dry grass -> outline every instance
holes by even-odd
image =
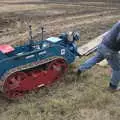
[[[106,90],[107,85],[108,87],[109,79],[109,73],[108,71],[109,67],[103,68],[96,66],[90,71],[88,71],[84,73],[80,76],[79,77],[72,73],[72,69],[71,68],[74,68],[74,64],[73,66],[70,66],[70,69],[61,79],[61,80],[52,85],[47,88],[43,88],[38,92],[32,92],[25,96],[24,98],[17,101],[7,101],[3,103],[8,104],[3,107],[1,103],[1,120],[7,120],[5,119],[16,120],[23,120],[21,119],[30,120],[52,120],[56,119],[58,120],[62,120],[66,119],[67,120],[101,120],[105,119],[106,120],[118,120],[120,116],[119,109],[120,111],[119,103],[120,95],[119,91],[118,93],[112,93]],[[80,62],[80,60],[77,61]]]
[[[11,101],[7,100],[1,96],[0,101],[0,120],[119,120],[120,116],[120,102],[119,104],[120,96],[120,92],[112,93],[106,90],[108,86],[110,77],[109,67],[108,66],[104,68],[97,66],[93,67],[91,70],[84,72],[81,76],[77,76],[73,73],[73,69],[90,57],[90,56],[79,59],[76,59],[75,63],[69,66],[69,71],[58,81],[51,86],[41,89],[37,92],[32,92],[27,95],[23,98],[19,100]],[[33,4],[7,5],[4,2],[4,6],[0,6],[0,10],[3,12],[0,12],[1,17],[0,20],[0,35],[1,43],[5,42],[7,43],[14,44],[19,43],[20,40],[25,41],[27,34],[26,30],[28,23],[32,24],[34,33],[39,30],[41,25],[44,25],[46,28],[46,36],[56,35],[61,32],[68,30],[81,29],[81,40],[80,44],[82,44],[104,32],[109,28],[120,18],[120,12],[119,7],[120,3],[109,6],[109,0],[107,4],[102,0],[98,0],[102,2],[92,2],[88,4],[88,2],[81,2],[76,0],[77,4],[70,2],[58,4],[59,3],[37,4]],[[40,37],[37,33],[36,38]],[[16,0],[12,0],[13,3]],[[9,1],[4,1],[5,2],[11,2]],[[1,4],[3,1],[0,2]]]

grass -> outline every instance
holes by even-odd
[[[1,107],[2,114],[1,112],[1,120],[23,120],[21,119],[28,120],[55,120],[53,119],[62,120],[104,120],[102,119],[108,120],[115,119],[113,120],[118,120],[120,116],[119,109],[120,111],[119,105],[120,93],[112,93],[106,90],[108,86],[109,80],[110,79],[108,71],[109,67],[100,67],[96,65],[92,69],[87,71],[83,73],[79,76],[75,76],[77,75],[73,73],[73,69],[78,65],[72,64],[74,65],[70,65],[69,70],[62,78],[51,86],[47,88],[40,89],[40,91],[36,92],[32,92],[28,94],[22,99],[15,101],[6,101],[7,106],[5,110],[4,111]],[[84,57],[81,59],[77,59],[77,64],[85,61],[89,56],[88,57]],[[1,106],[2,108],[2,103]]]
[[[32,92],[27,95],[22,99],[17,101],[11,101],[8,103],[7,110],[4,110],[1,115],[1,120],[7,119],[12,120],[22,120],[20,119],[29,120],[55,120],[53,119],[62,120],[90,120],[101,120],[105,119],[106,120],[112,120],[110,119],[118,120],[120,115],[119,110],[120,110],[119,106],[119,102],[120,94],[118,93],[111,93],[105,89],[108,85],[108,76],[109,76],[107,72],[108,71],[108,67],[104,68],[101,68],[97,66],[86,72],[85,72],[80,76],[79,77],[72,73],[72,71],[71,67],[75,66],[71,66],[69,72],[68,70],[67,74],[62,77],[60,81],[58,81],[48,88],[44,88],[37,92]]]
[[[79,64],[81,64],[91,56],[94,54],[86,57],[82,57],[81,59],[76,59],[75,63],[69,66],[69,69],[60,80],[56,82],[52,85],[41,89],[37,92],[33,91],[28,94],[23,98],[18,100],[10,101],[7,100],[1,96],[0,101],[0,120],[119,120],[120,116],[120,92],[112,93],[106,90],[108,86],[110,78],[109,67],[100,67],[96,65],[91,69],[83,73],[79,76],[73,73],[73,69],[77,68]],[[18,44],[18,41],[26,39],[28,33],[26,31],[26,23],[24,21],[26,14],[26,21],[32,23],[33,27],[34,32],[40,25],[41,20],[46,22],[45,25],[50,29],[47,29],[50,35],[51,31],[59,33],[67,29],[70,30],[70,29],[79,28],[81,32],[81,40],[80,44],[84,44],[89,40],[97,36],[110,28],[113,23],[118,19],[113,16],[111,19],[105,19],[103,14],[103,10],[101,10],[100,15],[96,16],[96,14],[90,13],[90,19],[89,16],[85,17],[84,11],[88,10],[89,8],[88,6],[74,5],[74,6],[67,4],[63,5],[55,4],[48,4],[44,6],[42,4],[38,6],[34,5],[25,6],[27,5],[21,5],[16,8],[11,9],[10,5],[7,9],[3,9],[4,13],[8,11],[9,13],[14,12],[13,17],[10,13],[9,15],[5,14],[3,16],[3,21],[10,19],[14,19],[13,24],[4,29],[9,33],[13,28],[13,33],[1,37],[1,41],[7,41],[12,44],[16,41],[12,40],[16,39]],[[43,14],[38,15],[38,13],[43,13],[44,10],[48,10],[48,14],[50,12],[52,16],[48,16],[44,19],[40,19]],[[62,8],[64,13],[60,16],[54,16],[56,13],[53,14],[53,10],[58,11]],[[90,7],[91,11],[99,11],[101,8],[94,7]],[[83,18],[85,22],[86,21],[90,21],[90,23],[79,24]],[[103,19],[105,21],[97,21],[98,17]],[[77,11],[75,15],[71,14],[73,10]],[[92,22],[91,18],[95,18],[97,22]],[[32,20],[29,20],[35,12],[36,13]],[[82,10],[81,15],[77,10]],[[66,17],[62,19],[62,15]],[[19,17],[21,21],[17,21]],[[72,28],[68,26],[72,24]],[[106,9],[105,5],[101,7],[105,7],[105,11]],[[113,11],[113,15],[116,11]],[[111,16],[109,13],[107,16]],[[6,27],[6,23],[5,25],[2,27]],[[114,14],[118,15],[119,13]],[[1,35],[3,35],[4,31]],[[23,42],[21,41],[21,45]],[[24,8],[22,7],[27,6]],[[115,8],[117,7],[112,7]]]

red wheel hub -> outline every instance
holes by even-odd
[[[50,81],[47,83],[51,83],[55,80],[61,77],[61,76],[67,69],[67,65],[63,59],[59,59],[55,60],[49,64],[48,68],[49,72],[48,77],[51,77]]]
[[[24,95],[25,91],[29,91],[34,89],[40,87],[51,84],[55,81],[62,76],[63,73],[67,70],[67,66],[66,62],[62,59],[57,59],[49,63],[48,64],[47,68],[43,70],[40,69],[40,67],[36,69],[37,68],[23,72],[17,72],[10,75],[7,79],[4,84],[4,91],[7,97],[12,98],[16,98]]]
[[[26,75],[24,72],[17,72],[9,76],[5,82],[4,87],[4,91],[7,96],[7,97],[11,98],[15,98],[21,96],[23,96],[23,91],[19,89],[20,87],[20,83],[24,80],[25,80],[27,76]]]

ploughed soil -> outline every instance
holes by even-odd
[[[108,87],[110,76],[109,66],[103,68],[96,66],[90,70],[84,73],[79,77],[74,74],[72,70],[76,68],[79,64],[84,62],[88,57],[84,57],[81,59],[76,59],[75,63],[69,67],[69,71],[57,82],[47,88],[43,88],[38,91],[40,92],[31,92],[23,98],[17,100],[11,101],[6,99],[0,95],[0,120],[104,120],[119,120],[120,116],[120,92],[112,93],[106,90],[107,86]],[[80,46],[88,42],[92,39],[103,33],[109,29],[116,22],[120,19],[120,1],[118,0],[56,0],[0,0],[0,45],[5,43],[13,45],[17,45],[22,44],[28,40],[28,26],[32,24],[33,35],[35,40],[41,39],[41,27],[43,26],[45,29],[44,37],[46,38],[50,36],[57,36],[61,33],[67,31],[79,30],[81,34],[81,40],[79,44]]]

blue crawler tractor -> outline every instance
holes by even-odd
[[[77,47],[75,42],[80,39],[79,36],[78,32],[72,32],[71,36],[72,40],[68,40],[68,34],[63,32],[60,36],[56,37],[51,37],[47,39],[44,40],[34,41],[32,37],[32,33],[31,26],[30,27],[30,38],[29,43],[27,43],[23,45],[15,47],[13,47],[9,45],[0,45],[0,91],[1,91],[9,98],[17,98],[24,95],[27,91],[30,91],[37,88],[48,85],[52,83],[58,79],[67,69],[67,66],[73,62],[74,62],[75,58],[79,55],[77,51]]]

